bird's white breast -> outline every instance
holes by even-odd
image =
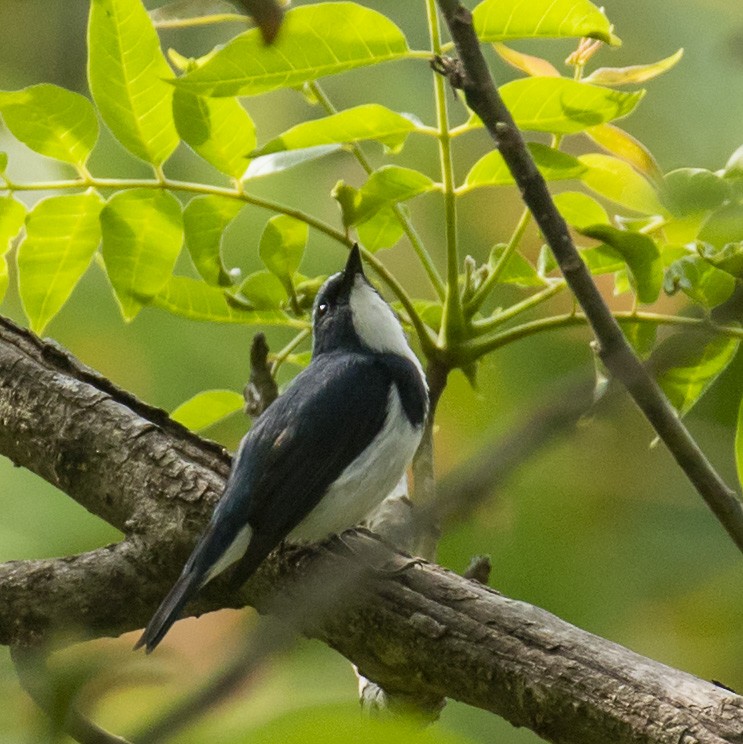
[[[308,542],[317,542],[333,534],[338,534],[360,523],[395,487],[403,476],[415,453],[422,435],[422,427],[413,427],[404,412],[397,388],[393,383],[390,390],[387,415],[384,425],[370,445],[353,461],[345,469],[324,495],[318,504],[290,534],[287,539],[291,541]]]

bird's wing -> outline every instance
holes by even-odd
[[[199,588],[235,560],[224,561],[240,540],[246,539],[246,548],[240,545],[238,554],[244,552],[235,571],[235,582],[243,583],[265,558],[314,507],[345,467],[364,451],[384,425],[392,380],[386,368],[372,359],[359,356],[324,354],[316,359],[267,410],[241,442],[223,495],[208,526],[184,567],[180,577],[152,618],[137,646],[153,650],[179,616],[182,609]]]

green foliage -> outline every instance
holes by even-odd
[[[199,393],[177,407],[171,414],[171,418],[194,431],[201,431],[210,427],[227,417],[242,410],[244,403],[243,396],[232,390],[207,390]]]
[[[6,125],[14,136],[33,150],[43,155],[82,167],[86,162],[98,138],[98,123],[93,107],[84,96],[50,84],[42,84],[11,92],[0,92],[0,110]]]
[[[5,255],[10,249],[13,240],[23,227],[26,211],[24,205],[10,196],[0,197],[0,302],[4,298],[8,285],[8,267]]]
[[[741,399],[737,420],[737,425],[735,443],[735,456],[739,482],[743,488],[743,399]]]

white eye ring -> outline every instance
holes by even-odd
[[[329,307],[328,304],[323,302],[318,305],[317,310],[317,314],[320,318],[321,317],[327,313]]]

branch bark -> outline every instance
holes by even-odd
[[[384,566],[350,594],[323,620],[299,618],[303,634],[319,638],[351,660],[365,676],[392,693],[437,701],[444,695],[499,714],[514,724],[527,726],[552,742],[577,744],[696,741],[700,744],[743,744],[743,698],[730,691],[648,659],[567,624],[543,610],[515,600],[440,568],[379,547]],[[69,355],[2,320],[0,330],[0,451],[46,478],[93,511],[128,533],[123,543],[69,558],[5,563],[0,568],[0,643],[29,645],[53,636],[56,631],[79,627],[88,637],[119,634],[142,626],[170,584],[222,485],[228,462],[222,450],[169,421],[163,412],[144,405],[75,361]],[[238,596],[219,581],[188,609],[190,614],[249,604],[297,619],[295,601],[322,563],[343,577],[369,570],[359,557],[363,535],[350,536],[345,542],[360,550],[342,550],[338,547],[286,548],[274,554]]]
[[[567,225],[552,200],[544,178],[538,170],[512,117],[499,94],[482,53],[472,22],[472,14],[457,0],[437,0],[459,55],[459,63],[444,65],[451,84],[463,90],[468,105],[480,118],[491,136],[521,191],[522,197],[538,224],[564,276],[592,327],[599,345],[599,355],[614,377],[622,382],[681,468],[738,547],[743,552],[743,507],[735,491],[729,487],[711,465],[656,383],[635,354],[592,279],[571,238]]]

